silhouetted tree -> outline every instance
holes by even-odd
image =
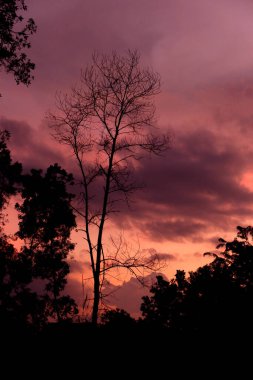
[[[29,325],[39,328],[46,322],[46,316],[44,311],[45,307],[45,304],[43,300],[39,298],[35,291],[32,291],[30,287],[33,275],[32,263],[30,257],[23,253],[18,252],[10,242],[8,241],[7,236],[2,233],[0,237],[0,326],[2,333],[6,329],[15,327],[23,328]]]
[[[50,318],[56,318],[61,321],[72,317],[77,311],[76,304],[71,297],[61,294],[66,284],[66,277],[69,272],[69,266],[66,260],[68,254],[74,247],[69,238],[71,230],[75,227],[75,217],[69,204],[74,195],[67,192],[66,186],[72,182],[72,176],[68,174],[56,164],[48,168],[46,174],[42,177],[42,171],[33,169],[30,175],[21,175],[22,164],[12,162],[11,153],[7,146],[9,135],[8,131],[0,131],[0,213],[8,202],[9,197],[14,196],[20,191],[24,200],[22,204],[17,206],[20,218],[20,229],[17,235],[23,240],[23,246],[19,251],[15,248],[11,239],[4,232],[4,218],[0,218],[0,319],[3,331],[8,324],[11,328],[18,325],[22,327],[29,325],[40,327]],[[46,295],[42,296],[35,291],[38,286],[34,283],[41,278],[45,284]]]
[[[106,310],[101,316],[101,322],[107,326],[111,328],[125,328],[127,329],[133,327],[136,323],[136,321],[131,317],[129,313],[122,309],[117,308],[114,310]]]
[[[29,257],[22,254],[17,251],[4,231],[4,223],[3,210],[11,196],[16,195],[18,191],[18,186],[21,182],[21,176],[22,166],[19,162],[12,163],[11,153],[7,146],[10,135],[7,131],[0,131],[0,320],[2,331],[9,325],[13,327],[15,325],[19,325],[24,327],[28,323],[32,323],[37,326],[42,324],[44,319],[43,312],[43,307],[35,292],[31,291],[29,285],[32,280],[32,265]]]
[[[94,296],[92,318],[93,324],[97,323],[100,298],[105,272],[116,267],[127,268],[137,275],[137,270],[141,267],[154,268],[157,258],[152,256],[153,261],[140,256],[122,255],[120,247],[116,249],[117,253],[108,255],[103,248],[103,239],[105,223],[111,213],[117,210],[116,203],[123,198],[127,201],[130,194],[138,187],[131,179],[131,173],[134,167],[134,161],[140,159],[143,152],[159,154],[167,149],[169,140],[167,135],[158,135],[154,127],[154,106],[151,98],[159,92],[160,82],[159,76],[151,70],[141,68],[139,62],[139,55],[135,52],[130,52],[125,56],[114,54],[107,56],[93,55],[93,64],[82,73],[80,86],[75,87],[69,95],[60,95],[57,100],[57,112],[49,115],[49,122],[54,131],[55,138],[61,143],[68,145],[72,150],[80,170],[82,205],[76,210],[84,221],[84,228],[90,259],[94,283]],[[94,195],[97,195],[97,202],[94,204]]]
[[[17,234],[25,243],[22,249],[22,253],[31,258],[33,267],[33,274],[35,278],[39,278],[46,281],[45,289],[46,293],[44,298],[47,303],[47,312],[49,316],[60,321],[73,317],[77,312],[77,308],[74,301],[71,297],[61,294],[67,282],[67,276],[69,272],[69,264],[65,261],[69,253],[74,249],[74,245],[70,240],[70,232],[76,226],[75,219],[70,203],[73,197],[66,189],[67,185],[71,184],[73,180],[72,176],[56,164],[49,167],[43,176],[41,170],[31,170],[31,174],[23,176],[23,188],[21,193],[23,200],[23,204],[17,204],[16,207],[19,212],[19,231]]]
[[[17,83],[23,83],[27,85],[30,84],[32,77],[31,73],[35,66],[33,62],[29,59],[24,51],[31,47],[29,39],[32,34],[36,32],[36,26],[33,19],[30,17],[24,25],[24,17],[19,13],[28,10],[24,0],[0,0],[0,67],[4,68],[6,72],[12,72]]]
[[[215,260],[224,263],[229,269],[232,274],[234,282],[235,282],[242,288],[249,290],[253,287],[253,248],[252,244],[253,238],[253,227],[249,226],[245,227],[237,226],[237,236],[232,242],[228,242],[223,239],[219,239],[219,243],[216,249],[224,248],[223,252],[212,254],[215,258]]]
[[[177,271],[175,278],[167,282],[161,275],[156,277],[156,283],[151,287],[150,291],[152,295],[143,297],[143,302],[141,305],[141,311],[144,318],[147,323],[158,326],[174,328],[179,327],[182,315],[182,306],[183,298],[187,288],[188,284],[185,278],[185,271]]]
[[[194,272],[190,272],[188,289],[184,299],[184,329],[194,331],[228,331],[233,325],[236,329],[235,322],[242,310],[237,310],[241,295],[240,290],[233,281],[232,273],[230,272],[229,268],[220,261],[214,260],[215,261],[198,269]]]
[[[5,131],[0,131],[0,213],[9,197],[16,194],[17,190],[17,183],[20,182],[20,177],[22,169],[22,165],[17,162],[13,163],[11,156],[10,151],[7,146],[8,141],[10,136],[9,132]]]
[[[241,321],[241,327],[247,327],[252,329],[252,322],[253,314],[252,310],[253,290],[253,248],[252,243],[253,239],[253,227],[251,226],[244,227],[238,226],[237,229],[237,236],[230,242],[228,242],[223,239],[219,239],[219,244],[216,249],[223,249],[223,251],[210,254],[214,257],[214,263],[225,268],[230,276],[230,291],[236,288],[236,295],[234,291],[231,295],[233,312],[230,313],[229,320],[234,322],[235,325],[239,326]]]

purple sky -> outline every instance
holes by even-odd
[[[35,79],[29,88],[16,85],[12,76],[1,73],[0,88],[3,96],[0,101],[1,126],[6,127],[13,132],[12,144],[16,157],[27,166],[45,166],[57,160],[71,170],[70,157],[50,137],[43,119],[46,111],[54,106],[54,97],[57,90],[65,90],[78,81],[81,68],[89,62],[93,51],[104,52],[116,51],[123,52],[130,48],[139,50],[144,65],[149,65],[161,74],[162,82],[162,93],[156,98],[158,122],[161,128],[170,128],[175,138],[170,150],[163,159],[144,160],[138,170],[137,176],[147,184],[146,190],[135,194],[135,202],[130,210],[126,209],[113,222],[123,229],[127,238],[138,239],[144,249],[153,248],[159,252],[172,254],[174,259],[169,262],[167,273],[172,274],[176,268],[192,269],[204,262],[200,254],[215,247],[217,237],[233,238],[237,224],[246,225],[252,223],[253,203],[253,149],[252,145],[253,129],[253,4],[252,0],[137,0],[61,0],[55,1],[37,0],[27,2],[30,14],[38,24],[38,33],[33,37],[30,55],[36,64]],[[77,253],[77,259],[82,258],[81,249]]]

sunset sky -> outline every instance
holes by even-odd
[[[156,98],[158,124],[161,130],[170,129],[173,139],[170,150],[162,157],[143,160],[138,168],[137,177],[146,184],[146,188],[136,193],[131,208],[123,207],[123,212],[115,216],[109,231],[124,233],[125,238],[145,249],[168,255],[167,267],[163,272],[171,277],[177,269],[193,270],[207,261],[202,253],[215,248],[218,237],[231,239],[235,236],[236,226],[252,224],[253,202],[253,2],[248,0],[58,0],[27,1],[30,17],[34,18],[39,30],[33,38],[29,55],[36,65],[35,79],[28,88],[22,85],[17,86],[12,76],[1,72],[0,85],[0,126],[12,132],[11,146],[14,158],[22,162],[25,168],[36,167],[45,167],[52,163],[57,162],[70,171],[75,171],[71,153],[65,151],[51,138],[44,119],[46,111],[54,107],[56,90],[66,91],[78,81],[81,69],[89,63],[93,52],[109,53],[113,50],[122,53],[129,49],[140,51],[142,64],[151,67],[161,75],[162,86],[161,92]],[[69,286],[72,292],[81,295],[80,279],[86,259],[81,238],[75,237],[79,243],[76,248],[73,270],[76,274]],[[118,293],[118,304],[134,312],[137,306],[133,306],[126,296],[137,289],[131,280]]]

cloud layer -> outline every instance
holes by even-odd
[[[238,220],[250,218],[252,214],[253,200],[252,188],[247,187],[243,180],[245,174],[252,169],[252,161],[253,151],[245,152],[243,145],[238,144],[238,140],[232,138],[223,140],[222,133],[198,129],[177,138],[177,144],[164,157],[143,162],[138,172],[138,178],[146,182],[147,190],[138,194],[133,212],[129,211],[130,216],[135,227],[140,229],[154,240],[175,240],[183,238],[194,238],[198,236],[203,237],[208,230],[224,231]]]

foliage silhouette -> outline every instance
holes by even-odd
[[[17,162],[13,163],[9,149],[8,150],[7,145],[10,135],[7,131],[3,130],[4,131],[0,131],[0,213],[9,197],[17,193],[17,185],[20,181],[21,177],[22,165]]]
[[[74,196],[67,191],[66,187],[73,182],[73,177],[56,164],[48,168],[44,176],[41,170],[32,169],[31,174],[23,176],[23,186],[21,194],[24,202],[15,206],[19,212],[19,229],[17,236],[25,241],[22,252],[31,257],[33,264],[34,277],[46,280],[45,288],[47,305],[47,311],[49,316],[60,321],[64,319],[71,318],[77,313],[77,308],[73,299],[68,296],[61,295],[67,282],[67,276],[69,272],[69,264],[65,261],[69,253],[74,249],[74,245],[70,240],[70,232],[76,225],[75,218],[70,203]]]
[[[181,305],[185,289],[187,283],[185,279],[185,273],[182,271],[178,271],[175,278],[170,281],[166,281],[162,276],[157,276],[157,280],[155,284],[151,287],[150,291],[153,296],[147,296],[143,297],[143,302],[141,305],[141,309],[144,319],[148,324],[161,326],[166,327],[174,327],[178,324],[180,317],[180,313]]]
[[[40,300],[36,293],[31,290],[29,286],[32,280],[32,267],[30,258],[27,255],[18,253],[12,244],[9,243],[7,237],[3,234],[1,234],[0,239],[0,318],[1,330],[6,329],[9,325],[12,329],[14,326],[24,328],[29,323],[38,328],[45,323],[45,316],[43,311],[44,307],[44,302]]]
[[[13,73],[15,79],[17,84],[21,83],[29,85],[33,77],[31,73],[35,67],[34,63],[29,59],[24,51],[30,48],[30,44],[29,39],[32,34],[36,32],[36,26],[32,18],[28,19],[24,26],[24,17],[19,13],[28,10],[24,0],[10,0],[6,1],[2,0],[0,2],[0,67],[4,67],[5,71]]]
[[[21,180],[22,165],[16,162],[12,163],[11,153],[7,146],[10,135],[7,131],[0,131],[0,223],[0,319],[1,327],[5,329],[7,325],[17,325],[24,326],[29,321],[36,325],[40,325],[43,319],[42,304],[33,291],[28,286],[32,280],[32,267],[30,258],[27,256],[18,252],[4,232],[4,226],[5,222],[4,215],[4,209],[7,204],[10,197],[17,194]]]
[[[67,186],[71,184],[73,180],[72,176],[56,164],[48,168],[43,177],[42,171],[33,169],[30,174],[22,175],[22,164],[12,162],[11,153],[7,146],[9,133],[5,131],[0,131],[0,211],[2,215],[0,222],[0,320],[1,328],[5,329],[8,324],[12,330],[15,325],[24,328],[29,325],[39,329],[49,320],[71,320],[77,312],[76,302],[69,296],[62,294],[67,281],[66,277],[69,272],[69,266],[66,260],[68,254],[74,247],[70,240],[70,232],[75,226],[75,218],[69,203],[74,196],[67,191]],[[15,205],[20,215],[19,230],[16,235],[21,239],[21,249],[16,249],[13,244],[13,237],[7,236],[4,232],[4,208],[8,203],[8,199],[20,193],[24,203]],[[38,288],[42,281],[45,293]]]
[[[117,309],[113,310],[106,310],[101,316],[101,321],[103,325],[104,323],[107,327],[114,328],[121,328],[123,327],[127,329],[133,327],[136,323],[135,319],[131,317],[129,313],[122,309],[115,308]]]

